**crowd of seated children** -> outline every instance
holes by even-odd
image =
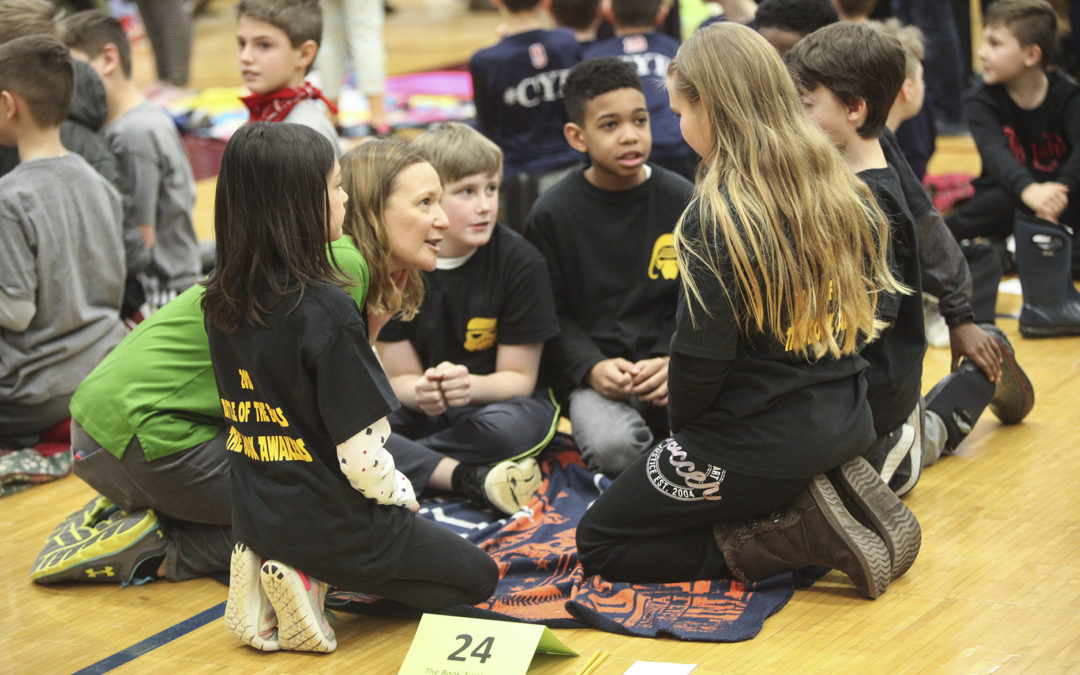
[[[616,36],[595,43],[583,50],[583,58],[588,59],[606,56],[615,56],[633,64],[641,81],[649,112],[652,146],[650,161],[692,180],[694,167],[690,159],[689,149],[679,132],[678,120],[671,111],[664,83],[668,64],[678,49],[680,41],[657,31],[669,9],[662,0],[611,0],[610,7]]]
[[[981,237],[1000,241],[1013,234],[1015,241],[1016,268],[1022,285],[1023,301],[1019,321],[1022,336],[1039,337],[1080,334],[1080,295],[1072,284],[1073,233],[1080,224],[1080,211],[1071,192],[1080,188],[1080,87],[1061,72],[1047,72],[1057,38],[1057,18],[1052,6],[1044,0],[998,0],[989,7],[984,18],[984,36],[978,55],[983,67],[983,82],[965,96],[966,117],[982,163],[982,173],[974,181],[975,195],[946,218],[949,228],[959,240]]]
[[[425,131],[412,142],[429,155],[443,186],[441,204],[449,225],[442,235],[435,271],[424,272],[424,299],[417,315],[410,321],[391,321],[381,332],[378,345],[381,361],[402,408],[390,415],[391,434],[386,446],[419,493],[425,487],[449,489],[502,513],[515,513],[538,489],[541,478],[535,457],[555,435],[560,409],[547,389],[537,389],[537,379],[544,342],[559,332],[545,260],[522,236],[497,222],[498,196],[502,173],[502,154],[497,145],[472,128],[459,123],[443,123]]]
[[[0,339],[0,447],[21,448],[36,445],[41,433],[68,418],[68,404],[78,384],[126,334],[119,316],[125,277],[121,198],[118,192],[79,155],[71,152],[62,143],[60,129],[69,112],[75,89],[74,68],[66,47],[53,36],[34,35],[11,39],[0,47],[0,144],[17,147],[20,163],[0,179]]]
[[[805,112],[827,134],[840,151],[849,167],[867,184],[888,220],[888,228],[878,235],[890,242],[890,259],[899,279],[907,286],[906,292],[885,294],[878,302],[878,316],[890,325],[860,353],[870,364],[867,376],[867,394],[878,440],[865,454],[899,495],[911,490],[924,467],[957,448],[987,405],[1006,423],[1017,423],[1029,412],[1034,400],[1031,384],[1015,360],[1013,350],[1003,332],[991,325],[983,327],[966,359],[929,393],[924,403],[920,396],[923,357],[926,345],[923,322],[918,228],[906,201],[897,170],[889,164],[879,138],[905,76],[905,56],[898,40],[866,24],[840,22],[821,28],[800,41],[784,57],[800,89]]]
[[[693,186],[683,177],[649,162],[651,143],[648,108],[636,68],[626,61],[607,56],[581,62],[570,72],[564,89],[568,122],[565,127],[566,143],[590,157],[589,166],[571,171],[537,200],[529,214],[525,235],[546,258],[561,332],[546,345],[544,370],[548,380],[567,401],[574,436],[587,466],[614,477],[652,446],[654,438],[667,433],[667,362],[678,288],[678,270],[674,257],[672,228],[688,202]]]
[[[102,131],[108,115],[106,94],[101,80],[87,63],[75,61],[75,95],[67,117],[60,126],[61,140],[65,148],[81,156],[116,188],[120,194],[124,205],[124,221],[123,236],[125,265],[127,276],[121,314],[127,318],[143,305],[144,294],[136,275],[149,267],[151,255],[133,218],[131,188],[121,169],[119,162]],[[16,37],[31,35],[58,36],[57,7],[47,0],[0,0],[0,44]],[[18,164],[19,158],[16,147],[0,146],[0,175],[6,174]]]
[[[318,0],[241,0],[237,5],[237,41],[239,49],[239,65],[243,84],[251,93],[241,99],[249,111],[249,121],[286,121],[311,127],[330,140],[337,154],[341,154],[337,133],[327,114],[336,110],[306,78],[318,53],[323,27],[321,8]]]
[[[231,527],[231,492],[228,465],[229,422],[215,386],[201,303],[204,287],[197,284],[137,326],[81,384],[71,402],[74,473],[102,495],[68,519],[78,536],[68,543],[67,555],[48,546],[36,562],[30,576],[39,583],[79,580],[122,582],[156,576],[176,581],[228,570],[233,539]],[[392,314],[414,315],[419,305],[423,287],[417,269],[433,269],[437,260],[426,241],[439,238],[446,225],[440,210],[424,216],[392,207],[411,200],[417,190],[433,199],[438,197],[438,179],[422,155],[398,141],[377,140],[359,146],[341,158],[345,191],[358,197],[346,204],[344,235],[328,246],[338,270],[353,283],[344,289],[366,316],[370,342]],[[115,567],[115,577],[87,576],[87,570],[100,569],[104,559]],[[81,539],[95,542],[93,551],[81,550]],[[406,172],[418,166],[428,172]]]
[[[150,268],[138,276],[145,293],[148,312],[155,311],[197,281],[201,269],[200,250],[193,224],[195,181],[189,160],[173,119],[144,97],[132,80],[131,46],[121,23],[99,9],[72,14],[61,22],[61,37],[76,58],[89,63],[104,83],[108,106],[108,118],[103,130],[132,189],[133,196],[132,215],[152,255]]]

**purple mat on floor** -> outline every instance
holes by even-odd
[[[727,580],[658,584],[611,583],[595,576],[586,578],[577,560],[575,534],[577,521],[609,481],[586,470],[571,442],[561,434],[541,459],[546,480],[535,498],[518,515],[493,522],[492,514],[457,501],[424,501],[421,515],[454,530],[489,553],[499,566],[501,578],[493,598],[475,607],[454,607],[447,614],[540,623],[552,627],[590,627],[611,632],[644,637],[672,637],[684,640],[726,642],[749,640],[758,634],[766,618],[783,608],[797,586],[796,575],[784,574],[751,586]],[[335,609],[379,614],[382,603],[375,597],[332,591],[326,604]]]

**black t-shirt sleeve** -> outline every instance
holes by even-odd
[[[314,382],[318,408],[329,435],[335,444],[341,444],[378,420],[394,411],[399,405],[367,339],[366,327],[358,317],[337,330],[335,336],[308,366]]]
[[[1070,148],[1070,152],[1059,174],[1058,180],[1074,191],[1080,188],[1080,91],[1070,89],[1071,93],[1067,97],[1062,110],[1066,140]]]
[[[504,266],[506,290],[503,300],[503,310],[499,318],[498,343],[512,345],[542,342],[558,334],[558,321],[555,311],[550,279],[545,261],[532,244],[509,233],[504,233],[508,244],[513,244],[518,254]]]
[[[970,129],[982,161],[982,175],[987,176],[1013,194],[1018,198],[1023,189],[1035,181],[1031,171],[1018,161],[1011,152],[1008,141],[1002,129],[1002,120],[998,102],[987,86],[977,89],[966,98],[965,107]]]

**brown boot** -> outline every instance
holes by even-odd
[[[867,598],[876,598],[885,592],[891,578],[891,564],[889,552],[881,537],[859,523],[845,507],[835,488],[823,473],[813,478],[808,488],[772,517],[739,523],[717,523],[714,527],[714,537],[733,575],[744,582],[761,580],[779,573],[814,565],[830,567],[844,572]]]
[[[877,534],[886,544],[892,564],[891,580],[897,579],[910,568],[920,550],[921,542],[921,528],[915,516],[884,481],[869,462],[862,457],[855,457],[828,474],[841,497],[849,506],[849,512]]]

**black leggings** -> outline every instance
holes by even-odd
[[[609,581],[660,583],[732,577],[714,540],[711,526],[718,521],[737,521],[767,514],[789,502],[807,486],[809,479],[785,480],[752,477],[734,473],[695,459],[669,437],[630,465],[590,507],[579,523],[577,537],[579,559],[587,575],[599,574]]]
[[[417,516],[408,548],[398,561],[398,577],[382,583],[370,584],[348,590],[377,595],[386,599],[423,610],[438,610],[461,604],[473,605],[488,599],[494,593],[499,577],[498,566],[486,553],[446,528]]]

